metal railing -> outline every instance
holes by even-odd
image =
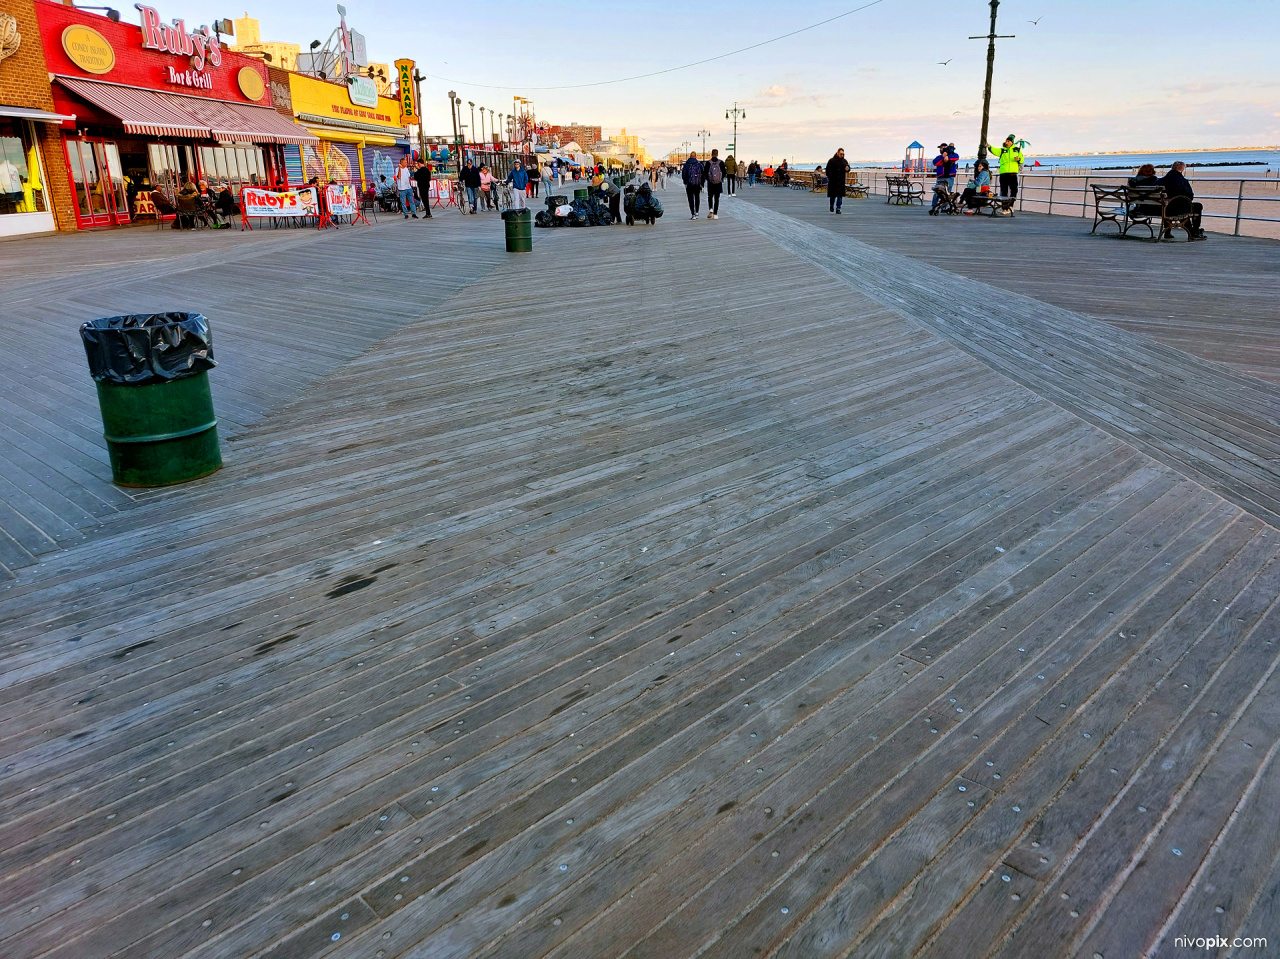
[[[1274,175],[1261,174],[1256,177],[1237,178],[1215,177],[1194,177],[1191,181],[1196,190],[1196,201],[1203,205],[1203,219],[1220,223],[1214,232],[1227,232],[1240,237],[1243,223],[1276,224],[1274,229],[1249,234],[1280,238],[1280,209],[1262,205],[1280,203],[1280,180]],[[1123,172],[1106,174],[1054,174],[1022,173],[1019,178],[1018,211],[1065,215],[1088,219],[1093,216],[1094,206],[1091,185],[1126,185],[1129,175]],[[902,175],[899,170],[855,169],[859,182],[868,185],[870,194],[883,196],[887,194],[885,175]],[[933,177],[912,175],[926,185],[926,195]],[[957,177],[957,187],[964,183],[966,176],[962,171]]]

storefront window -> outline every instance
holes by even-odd
[[[265,182],[262,172],[264,168],[262,152],[259,148],[250,146],[241,147],[199,147],[202,176],[207,180],[227,183],[233,193],[239,194],[243,187]]]
[[[0,118],[0,214],[49,212],[45,197],[45,190],[38,149],[31,122],[23,120]]]

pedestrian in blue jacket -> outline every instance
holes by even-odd
[[[516,160],[512,169],[507,176],[505,182],[512,186],[513,200],[513,209],[525,209],[525,192],[529,182],[529,177],[520,160]]]

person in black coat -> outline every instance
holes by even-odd
[[[1193,214],[1190,221],[1190,240],[1204,240],[1206,236],[1201,226],[1203,208],[1201,203],[1194,201],[1194,190],[1184,174],[1186,166],[1182,161],[1175,162],[1166,176],[1160,178],[1159,183],[1165,187],[1166,196],[1172,201],[1180,197],[1179,203],[1169,202],[1169,213],[1176,213],[1186,210],[1182,203],[1189,203]]]
[[[703,163],[702,180],[707,186],[708,214],[708,219],[718,219],[718,207],[724,184],[727,177],[727,169],[723,160],[718,158],[718,149],[712,149],[710,158]]]
[[[830,212],[841,213],[842,202],[845,194],[847,172],[851,168],[845,157],[845,149],[839,148],[826,164],[827,188]]]
[[[414,174],[414,178],[418,189],[419,196],[424,206],[424,218],[432,218],[430,195],[431,169],[425,162],[420,160]]]

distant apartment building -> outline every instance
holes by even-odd
[[[250,54],[265,54],[271,58],[267,62],[272,66],[291,71],[296,70],[300,48],[298,44],[262,41],[259,21],[246,15],[234,20],[236,44],[229,46],[232,51]]]
[[[567,125],[551,125],[548,129],[548,135],[559,140],[562,145],[574,140],[585,149],[589,150],[602,140],[602,129],[599,125],[591,126],[572,123]]]

